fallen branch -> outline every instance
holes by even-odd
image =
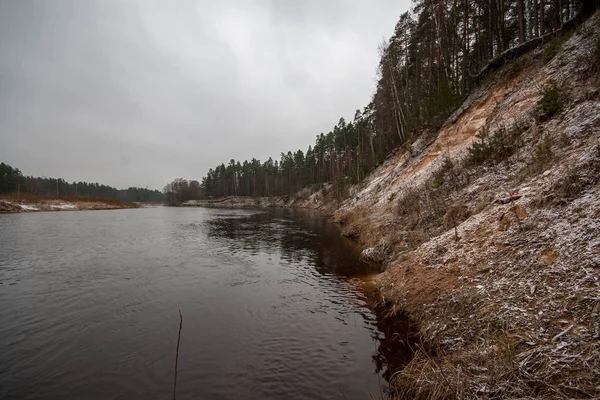
[[[495,202],[499,204],[507,204],[511,202],[515,201],[521,198],[523,196],[521,195],[511,195],[511,196],[504,198],[496,199]]]
[[[182,328],[182,321],[183,321],[182,317],[181,310],[179,310],[180,321],[178,337],[177,345],[176,350],[176,355],[175,364],[174,377],[173,396],[173,400],[175,400],[176,396],[177,370],[178,372],[178,360],[180,341],[181,334]]]
[[[573,324],[566,329],[552,338],[552,342],[554,342],[561,338],[562,337],[567,334],[573,329],[575,325]]]
[[[469,73],[476,83],[481,82],[487,73],[492,70],[497,70],[509,61],[513,60],[547,42],[554,38],[554,37],[573,29],[585,21],[586,17],[575,17],[570,20],[565,22],[561,27],[554,31],[545,34],[545,35],[534,38],[507,50],[497,56],[488,62],[488,63],[477,75],[473,76]]]

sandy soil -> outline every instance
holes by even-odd
[[[515,73],[507,66],[496,79],[475,91],[445,123],[433,141],[412,144],[419,154],[399,151],[352,191],[349,199],[333,210],[346,235],[357,239],[364,247],[363,257],[388,265],[386,272],[374,278],[375,287],[389,314],[408,314],[420,332],[422,345],[409,365],[394,376],[399,398],[600,398],[600,240],[600,77],[591,70],[591,53],[600,36],[598,15],[566,40],[558,54],[545,65],[540,58],[542,48],[527,56],[525,68]],[[501,164],[463,168],[466,151],[484,125],[490,134],[503,130],[517,133],[519,148]],[[541,123],[537,103],[550,80],[555,81],[566,103],[559,114]],[[551,153],[541,166],[536,158],[546,137],[551,144]],[[445,160],[451,160],[454,167],[444,169]]]

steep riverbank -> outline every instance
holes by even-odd
[[[107,200],[91,200],[89,201],[80,199],[76,200],[40,199],[30,200],[4,200],[0,199],[0,212],[26,212],[49,211],[62,211],[85,210],[103,210],[118,209],[139,208],[144,206],[142,204]]]
[[[418,326],[422,345],[409,365],[393,378],[400,398],[497,397],[582,398],[600,396],[600,267],[600,76],[594,55],[600,42],[598,14],[575,32],[512,62],[470,96],[439,130],[413,143],[410,150],[399,150],[361,184],[351,189],[349,198],[332,213],[348,235],[364,245],[364,256],[388,266],[387,271],[374,279],[380,299],[390,315],[408,314]],[[559,107],[551,113],[539,101],[550,93],[556,93]],[[560,48],[547,63],[549,45]]]
[[[336,199],[323,195],[323,191],[319,189],[309,187],[305,189],[293,196],[254,197],[234,196],[230,196],[222,198],[199,200],[190,200],[178,205],[181,207],[203,207],[226,208],[269,208],[273,207],[288,208],[300,208],[317,209],[324,211],[333,207],[337,204]],[[325,192],[330,186],[332,185],[325,185]]]
[[[351,187],[347,198],[340,202],[332,197],[332,190],[307,189],[292,198],[256,199],[230,198],[188,205],[243,207],[269,206],[317,208],[333,216],[343,227],[343,234],[362,244],[364,257],[387,267],[387,271],[373,279],[380,306],[387,316],[408,315],[416,325],[422,341],[410,363],[391,377],[399,398],[600,398],[600,249],[600,18],[597,14],[578,29],[516,59],[486,79],[445,122],[440,129],[426,132],[404,149],[400,149],[358,185]]]

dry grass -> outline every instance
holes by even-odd
[[[545,135],[542,139],[539,144],[537,144],[533,152],[532,159],[532,164],[531,166],[532,172],[537,173],[541,172],[550,164],[555,160],[555,156],[552,150],[552,139],[550,135]],[[564,138],[563,141],[567,141]]]
[[[432,177],[419,187],[409,187],[399,194],[395,201],[397,218],[394,225],[398,227],[396,233],[402,237],[394,242],[402,242],[401,251],[411,251],[428,240],[441,234],[449,229],[453,229],[458,240],[457,226],[471,215],[466,197],[459,195],[460,190],[466,185],[470,178],[466,172],[466,168],[446,157]]]
[[[471,271],[467,276],[463,270],[458,280],[484,283],[480,285],[446,286],[453,269],[409,267],[415,263],[408,259],[400,269],[396,269],[394,281],[402,294],[402,303],[421,324],[419,330],[422,335],[421,345],[415,348],[415,355],[408,365],[394,374],[392,382],[396,390],[395,399],[536,398],[597,398],[600,393],[600,376],[596,375],[600,367],[600,343],[590,336],[600,337],[600,333],[592,330],[600,327],[600,302],[594,296],[594,284],[588,271],[573,274],[558,264],[541,275],[526,275],[521,266],[515,264],[492,281],[481,280],[488,271]],[[534,318],[526,313],[531,299],[536,299],[550,309],[537,305],[532,310],[544,310],[545,318]],[[566,307],[575,314],[575,322],[561,321],[561,307]],[[585,284],[580,296],[569,302],[569,288],[581,286]],[[533,296],[540,281],[556,289],[552,291],[542,288]],[[508,259],[511,251],[501,251],[494,259]],[[539,283],[522,285],[521,280],[533,279]],[[531,233],[523,233],[514,241],[518,242]],[[498,279],[503,283],[495,291]]]
[[[43,204],[55,202],[65,202],[77,204],[88,203],[94,203],[105,204],[114,208],[137,208],[142,206],[138,204],[113,198],[98,197],[76,196],[56,196],[37,195],[26,193],[18,194],[14,193],[12,194],[0,195],[0,200],[3,200],[15,203],[22,203]]]
[[[446,355],[434,357],[423,347],[418,348],[413,359],[406,368],[396,374],[393,382],[396,388],[396,399],[476,399],[483,398],[500,399],[523,398],[558,398],[579,397],[586,392],[586,384],[562,390],[553,385],[556,375],[560,375],[560,364],[569,363],[569,357],[561,357],[559,353],[550,357],[541,349],[529,350],[518,334],[512,333],[507,328],[499,329],[487,327],[473,345],[465,349]]]
[[[505,233],[488,234],[484,224],[471,232],[464,232],[460,242],[477,243],[463,247],[459,244],[451,244],[449,235],[435,247],[426,244],[408,255],[384,279],[384,293],[392,304],[399,304],[420,324],[421,346],[415,349],[415,355],[407,367],[395,373],[393,382],[396,399],[539,398],[597,398],[600,394],[600,341],[600,300],[597,296],[596,275],[592,267],[585,267],[590,261],[583,242],[578,248],[569,246],[571,259],[565,259],[560,250],[552,248],[552,242],[542,241],[548,235],[537,225],[532,229],[519,229],[515,224]],[[578,229],[578,235],[582,237],[595,229],[591,210],[588,228]],[[530,226],[543,215],[539,212],[525,219]],[[529,259],[524,259],[522,250],[539,249],[530,253]],[[482,243],[495,243],[505,241],[501,246],[487,246]],[[478,252],[470,253],[469,246],[477,246]],[[533,239],[537,245],[521,246]],[[553,224],[546,223],[546,229],[551,229]],[[581,243],[576,237],[573,243]]]
[[[593,371],[599,371],[600,363],[597,354],[599,349],[597,345],[589,344],[576,354],[558,350],[556,344],[533,347],[524,342],[518,335],[505,330],[497,331],[487,329],[477,343],[463,350],[440,356],[431,356],[429,351],[422,347],[418,347],[412,360],[406,367],[395,374],[392,382],[395,388],[395,399],[478,399],[483,398],[498,399],[553,398],[557,399],[578,398],[596,398],[598,380]]]
[[[10,202],[6,202],[0,199],[0,212],[16,212],[21,211],[21,207]]]
[[[342,226],[342,236],[355,239],[362,237],[364,238],[364,231],[368,223],[368,210],[363,207],[357,207],[351,211],[347,211],[338,215],[335,221]]]
[[[600,259],[600,144],[598,138],[597,97],[597,89],[585,94],[590,85],[580,70],[572,68],[573,73],[553,75],[564,92],[547,92],[544,104],[538,104],[539,93],[522,86],[517,90],[529,93],[529,97],[516,96],[498,111],[510,111],[503,117],[489,113],[484,123],[490,130],[482,130],[474,154],[464,154],[469,142],[451,157],[441,154],[447,147],[433,146],[425,149],[422,159],[439,163],[430,180],[423,184],[431,170],[418,163],[420,155],[412,155],[413,161],[396,156],[397,164],[384,169],[365,193],[365,203],[377,207],[359,211],[370,216],[367,227],[360,226],[361,216],[350,222],[357,237],[365,247],[384,248],[389,268],[375,280],[390,314],[406,312],[416,324],[421,338],[413,358],[405,368],[395,371],[392,382],[398,399],[507,398],[543,399],[600,398],[600,298],[598,294]],[[558,57],[573,53],[572,43],[560,53]],[[558,117],[538,118],[541,109]],[[468,126],[455,122],[457,142],[459,132]],[[531,73],[542,85],[548,76]],[[476,157],[469,163],[457,158],[461,155]],[[354,198],[351,204],[362,204]]]
[[[586,190],[592,187],[600,182],[600,153],[593,158],[587,160],[581,164],[574,166],[566,167],[566,172],[550,186],[549,190],[541,193],[533,204],[537,207],[543,207],[564,205],[580,196]]]
[[[548,135],[537,135],[521,149],[516,149],[510,157],[496,160],[512,164],[515,158],[530,159],[526,164],[528,183],[519,180],[517,172],[523,163],[512,168],[514,175],[504,174],[505,186],[542,184],[537,194],[542,203],[533,195],[530,202],[508,203],[489,201],[482,206],[476,204],[494,184],[484,177],[500,172],[492,168],[478,167],[466,171],[460,162],[445,162],[425,186],[399,193],[394,200],[399,202],[394,225],[411,230],[394,232],[398,237],[426,230],[426,237],[404,247],[394,266],[382,280],[387,298],[418,322],[422,341],[409,365],[394,374],[395,399],[540,398],[600,398],[600,314],[600,301],[597,295],[597,274],[589,268],[591,257],[586,245],[596,230],[591,211],[582,206],[572,207],[573,202],[594,198],[600,178],[600,148],[596,151],[583,141],[578,145],[565,142],[553,151],[553,142]],[[495,208],[503,203],[503,219],[514,223],[498,227],[497,216],[470,232],[456,228],[468,217],[487,209],[485,215]],[[581,239],[571,238],[567,250],[554,248],[554,225],[564,220],[579,221],[582,227],[574,230]],[[467,195],[470,180],[478,187],[475,199]],[[520,192],[507,191],[508,197]],[[548,168],[550,173],[538,174]]]
[[[372,218],[371,210],[363,206],[342,210],[336,214],[336,220],[342,227],[342,235],[357,240],[363,247],[376,249],[379,261],[391,261],[401,254],[415,249],[422,244],[452,228],[458,241],[457,227],[472,214],[472,208],[479,203],[469,204],[469,196],[460,195],[460,190],[467,186],[471,177],[465,164],[446,157],[438,168],[424,184],[417,186],[409,186],[387,197],[387,208],[391,209],[392,219],[382,219]]]

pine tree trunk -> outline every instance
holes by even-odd
[[[518,9],[519,31],[519,43],[524,43],[525,41],[525,28],[524,23],[525,25],[524,16],[524,7],[523,0],[518,0]]]
[[[396,123],[396,127],[398,135],[401,143],[405,140],[404,128],[400,119],[399,101],[397,93],[393,69],[389,65],[389,70],[391,78],[392,90],[392,94],[394,106],[393,108],[395,112],[394,119]]]
[[[375,165],[376,163],[374,147],[373,142],[373,134],[371,133],[369,133],[370,142],[370,146],[372,155],[372,164]]]
[[[545,0],[540,0],[540,34],[542,37],[545,33]]]
[[[488,31],[487,31],[489,42],[489,59],[492,59],[494,56],[493,35],[493,24],[492,11],[493,9],[492,4],[492,0],[488,0]]]
[[[468,34],[469,9],[469,4],[467,0],[464,0],[464,8],[463,31],[463,45],[464,45],[462,65],[462,88],[464,94],[467,90],[466,80],[467,76],[467,60],[469,53],[469,41],[467,40]]]

